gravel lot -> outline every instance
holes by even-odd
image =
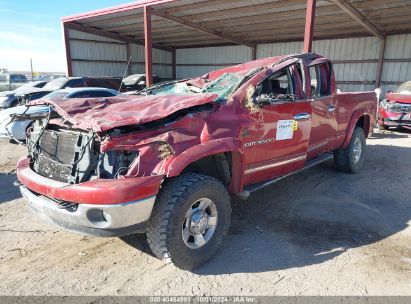
[[[171,265],[166,265],[152,256],[143,235],[106,239],[85,237],[62,231],[38,220],[27,209],[25,203],[12,183],[16,178],[13,170],[17,159],[25,154],[25,148],[0,141],[0,294],[5,295],[411,295],[411,131],[376,132],[369,141],[365,170],[356,175],[341,174],[332,169],[332,163],[328,163],[291,177],[254,195],[247,202],[233,201],[233,222],[230,236],[220,254],[208,264],[193,273],[179,270]]]

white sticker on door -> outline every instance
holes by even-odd
[[[293,138],[294,128],[294,120],[279,120],[277,124],[276,140],[284,140],[291,139]]]

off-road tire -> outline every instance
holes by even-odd
[[[146,232],[148,243],[153,253],[159,258],[168,263],[173,263],[176,267],[187,270],[192,270],[204,264],[214,256],[222,244],[228,233],[231,220],[231,209],[230,198],[226,189],[220,181],[211,177],[199,174],[187,173],[173,179],[165,183],[157,197],[151,217],[147,224]],[[195,249],[190,249],[184,242],[182,235],[182,227],[187,210],[196,201],[202,198],[210,198],[214,203],[218,212],[218,222],[214,233],[211,238],[203,247]]]
[[[364,162],[366,146],[366,138],[363,129],[358,126],[354,131],[352,137],[348,146],[342,149],[338,149],[334,151],[335,165],[337,170],[342,172],[349,173],[357,173],[362,167]],[[359,162],[354,162],[354,144],[358,140],[361,142],[362,150]]]

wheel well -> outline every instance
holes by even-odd
[[[362,115],[358,120],[355,127],[361,127],[363,130],[366,137],[367,137],[369,133],[370,123],[370,119],[368,115]]]
[[[196,173],[205,175],[213,177],[219,180],[226,186],[228,186],[231,180],[232,154],[228,152],[226,153],[221,153],[207,156],[196,161],[190,164],[184,169],[182,173]]]

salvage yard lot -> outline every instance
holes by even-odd
[[[233,200],[233,222],[229,238],[219,255],[209,263],[194,272],[182,271],[153,257],[143,235],[105,239],[80,236],[57,229],[41,221],[30,213],[13,182],[16,178],[13,170],[18,158],[25,154],[25,148],[0,141],[0,294],[5,295],[254,295],[411,295],[411,132],[403,131],[376,132],[368,141],[368,148],[364,170],[356,175],[337,173],[330,162],[293,176],[255,194],[246,202]]]

